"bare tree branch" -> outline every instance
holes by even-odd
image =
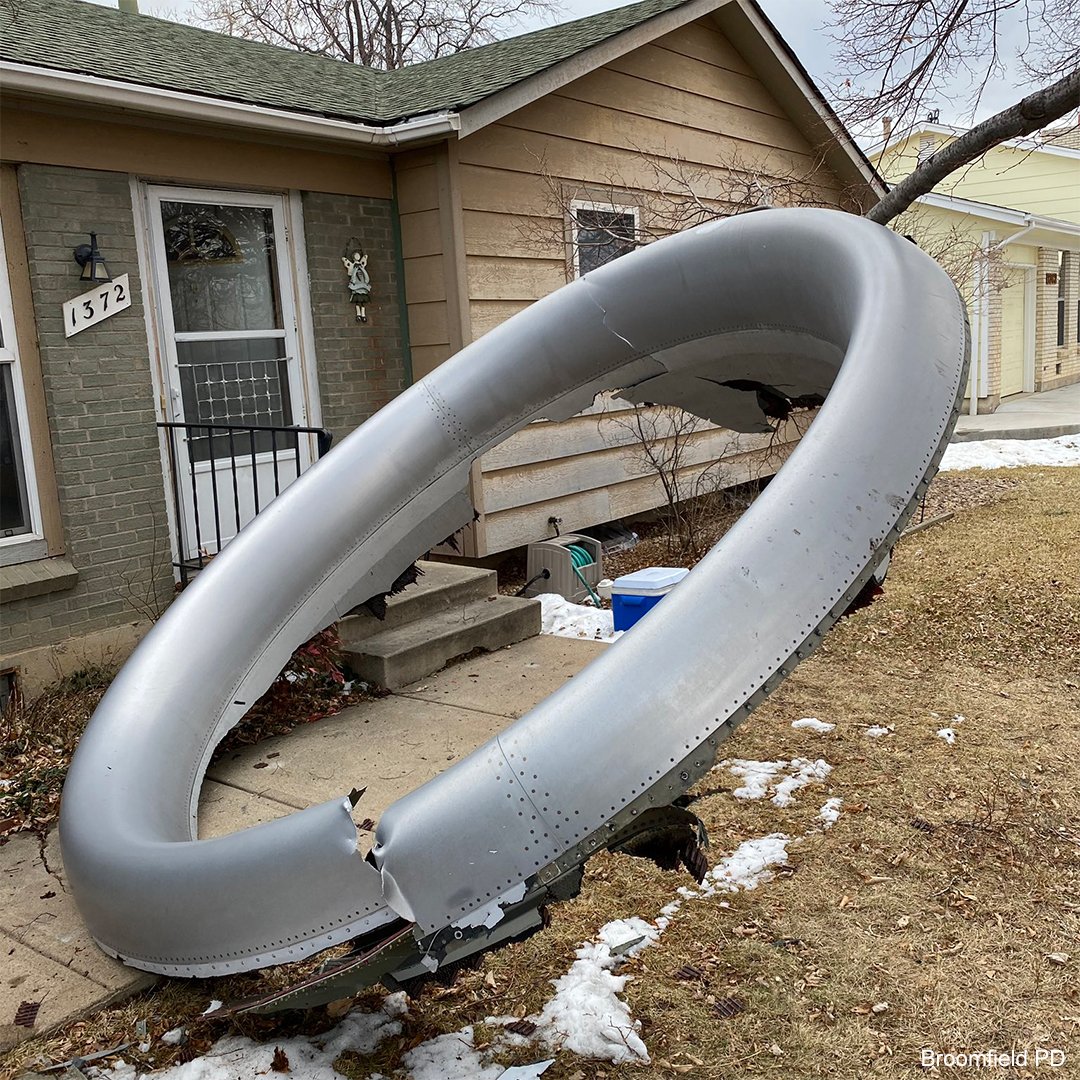
[[[950,173],[976,159],[1001,142],[1033,134],[1080,105],[1080,67],[1052,85],[1029,95],[1016,104],[982,122],[932,155],[899,183],[866,214],[868,218],[881,224],[886,224],[906,209],[920,196],[929,192]]]
[[[516,27],[525,15],[549,14],[557,9],[556,0],[196,0],[195,21],[220,32],[376,68],[391,70],[493,41]]]
[[[842,66],[841,76],[831,88],[842,116],[850,126],[863,129],[887,115],[898,129],[906,126],[937,99],[963,99],[967,107],[975,107],[990,82],[1004,75],[1007,61],[1015,59],[1017,69],[1038,80],[1058,80],[1080,65],[1080,6],[1073,0],[829,0],[832,34]],[[1010,59],[1006,46],[1018,34],[1025,38]]]

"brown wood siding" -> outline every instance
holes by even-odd
[[[395,180],[400,225],[406,301],[413,375],[417,380],[452,354],[447,314],[445,274],[443,252],[442,212],[439,203],[438,162],[440,150],[430,148],[397,155],[394,160]]]
[[[459,147],[461,198],[472,336],[477,338],[567,281],[567,254],[561,210],[552,183],[579,197],[601,201],[613,187],[661,191],[657,175],[640,151],[679,158],[714,181],[724,177],[731,162],[781,174],[814,172],[815,196],[825,203],[839,203],[841,182],[825,168],[818,168],[812,146],[730,42],[707,20],[671,33],[618,59],[460,141]],[[607,400],[569,421],[533,423],[481,459],[485,549],[480,554],[512,548],[547,535],[547,517],[562,516],[564,531],[641,512],[664,501],[660,485],[645,469],[631,433],[610,413],[628,406]],[[695,436],[687,461],[691,474],[727,452],[726,474],[731,484],[774,472],[796,435],[787,429],[778,449],[763,450],[769,440],[712,429]]]
[[[660,479],[646,468],[632,446],[613,450],[595,449],[583,454],[494,474],[484,473],[485,496],[490,502],[484,519],[487,551],[504,551],[550,535],[549,516],[562,518],[561,530],[565,532],[636,514],[665,502]],[[796,444],[793,438],[777,439],[768,451],[758,448],[743,450],[731,443],[731,433],[717,429],[698,439],[690,459],[696,462],[680,473],[680,480],[690,485],[702,471],[701,462],[711,463],[724,454],[718,489],[774,474]]]
[[[458,145],[448,142],[395,156],[395,183],[400,219],[406,302],[408,314],[413,378],[421,378],[469,343],[472,333],[468,286],[469,270],[466,263]],[[483,494],[479,469],[476,465],[470,475],[470,495],[480,517],[457,535],[456,547],[443,549],[446,554],[482,555],[486,552],[483,516]]]
[[[6,162],[43,164],[132,173],[148,179],[249,188],[292,189],[390,199],[391,173],[387,156],[378,154],[327,152],[312,144],[283,145],[281,140],[246,140],[224,130],[212,128],[199,132],[148,122],[121,123],[102,114],[82,116],[75,111],[35,111],[5,99],[0,130],[0,155]]]

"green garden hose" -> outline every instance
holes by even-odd
[[[602,608],[602,603],[599,597],[586,580],[582,572],[583,567],[593,565],[594,561],[591,554],[584,546],[569,543],[566,547],[571,557],[573,571],[581,583],[585,587],[597,608]]]

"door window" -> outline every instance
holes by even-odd
[[[176,363],[184,420],[189,423],[283,427],[294,424],[282,306],[274,214],[271,207],[164,201],[159,205],[176,347]],[[271,450],[272,437],[268,432],[229,436],[208,430],[191,432],[193,457],[199,462],[218,456]],[[278,450],[295,446],[295,435],[272,438]]]

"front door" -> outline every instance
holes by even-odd
[[[304,423],[303,382],[283,200],[281,196],[152,186],[147,190],[164,359],[167,430],[171,477],[178,500],[178,556],[185,563],[212,555],[311,462],[310,438],[279,430]]]

